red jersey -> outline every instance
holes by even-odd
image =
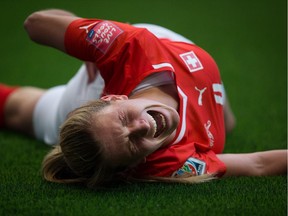
[[[104,93],[109,94],[122,94],[129,95],[136,86],[147,76],[157,72],[170,71],[174,73],[179,97],[179,109],[180,121],[174,141],[168,146],[157,150],[146,158],[146,162],[137,166],[134,171],[138,177],[145,176],[180,176],[190,173],[197,175],[208,173],[216,173],[220,176],[225,173],[226,167],[215,155],[223,151],[225,140],[225,132],[223,112],[224,92],[218,68],[211,56],[201,48],[193,44],[171,41],[167,39],[159,39],[147,30],[143,28],[137,28],[130,25],[113,21],[106,21],[95,19],[79,19],[72,22],[67,29],[65,37],[65,45],[67,53],[82,60],[95,62],[105,82]]]

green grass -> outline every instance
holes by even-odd
[[[1,54],[0,75],[0,82],[21,85],[32,85],[45,88],[66,82],[80,66],[81,62],[49,48],[42,47],[29,41],[22,26],[26,16],[36,10],[46,8],[62,8],[73,11],[80,16],[97,17],[122,21],[155,23],[172,29],[188,37],[212,54],[219,66],[234,111],[237,118],[237,128],[227,139],[225,152],[249,152],[273,149],[287,148],[287,67],[286,1],[251,0],[233,1],[224,0],[214,1],[171,0],[123,1],[110,0],[104,1],[74,1],[62,0],[32,1],[1,0],[0,5],[0,22],[1,26],[0,45]],[[95,191],[77,186],[71,187],[44,182],[40,175],[40,165],[43,157],[49,149],[43,143],[15,133],[3,130],[0,133],[0,215],[133,215],[278,215],[287,215],[287,176],[253,178],[249,177],[231,178],[224,179],[205,184],[193,185],[148,184],[144,183],[116,185],[112,188]]]

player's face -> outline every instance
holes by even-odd
[[[125,96],[109,96],[103,99],[111,100],[111,105],[110,105],[99,112],[95,121],[95,134],[97,138],[104,146],[106,156],[113,165],[118,166],[128,166],[134,165],[145,159],[146,156],[162,146],[171,142],[175,135],[175,131],[179,122],[179,115],[175,109],[153,100],[141,99],[129,99]]]

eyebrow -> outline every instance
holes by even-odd
[[[127,120],[125,115],[123,111],[119,111],[118,113],[118,117],[121,122],[121,123],[124,128],[127,124]]]

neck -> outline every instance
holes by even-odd
[[[140,98],[144,98],[157,101],[166,105],[172,107],[177,110],[178,108],[178,102],[179,100],[177,90],[175,85],[173,84],[167,84],[169,85],[165,85],[156,87],[152,87],[148,89],[141,91],[137,92],[129,97],[129,98],[133,99]]]

